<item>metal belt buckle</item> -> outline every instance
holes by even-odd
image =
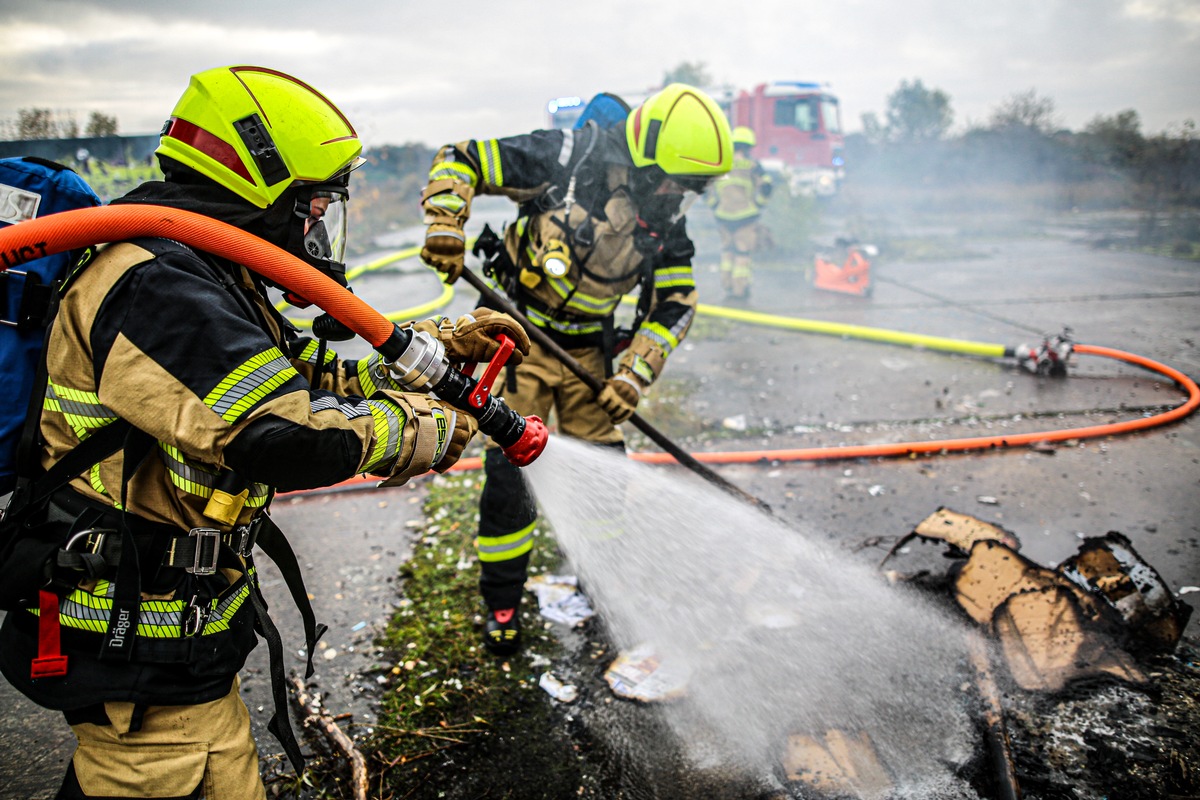
[[[73,535],[62,549],[70,551],[82,540],[82,550],[94,554],[98,554],[107,535],[117,533],[115,529],[96,529],[92,528],[81,531]]]
[[[214,528],[194,528],[189,531],[189,536],[195,538],[195,549],[192,567],[185,567],[185,572],[202,576],[211,575],[216,572],[220,548],[221,532]],[[205,559],[205,548],[206,542],[209,548],[209,558]]]

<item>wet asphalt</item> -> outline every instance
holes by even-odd
[[[1145,371],[1092,357],[1077,357],[1067,380],[1036,377],[1007,362],[748,325],[717,323],[674,355],[667,375],[681,388],[684,413],[670,415],[663,424],[684,446],[699,450],[766,450],[937,439],[1079,427],[1145,414],[1183,402],[1178,389]],[[1019,536],[1025,555],[1050,566],[1072,555],[1083,537],[1120,530],[1177,595],[1196,606],[1200,579],[1200,425],[1194,416],[1164,428],[1037,449],[1021,448],[927,458],[763,463],[719,467],[721,475],[770,504],[777,516],[815,529],[860,557],[877,563],[893,541],[942,505],[997,523]],[[739,306],[757,311],[1000,344],[1038,341],[1041,333],[1071,328],[1075,341],[1129,350],[1200,378],[1200,266],[1191,262],[1096,248],[1098,221],[1080,214],[1005,223],[1006,235],[928,233],[954,236],[962,253],[946,260],[905,262],[881,251],[874,264],[875,290],[869,298],[818,291],[804,281],[802,263],[758,270],[752,298]],[[365,732],[372,720],[380,659],[372,643],[401,597],[397,581],[425,491],[418,481],[410,487],[277,498],[272,512],[297,551],[318,618],[329,624],[310,684],[351,733]],[[64,723],[0,683],[0,798],[52,798],[74,743]],[[406,267],[404,272],[364,276],[358,293],[383,311],[433,298],[438,288],[428,275]],[[270,764],[280,750],[265,728],[270,712],[265,646],[258,647],[243,674],[243,691],[264,756]],[[272,565],[262,563],[264,590],[287,643],[288,669],[302,669],[300,622]],[[710,238],[699,234],[698,281],[703,302],[722,304]],[[445,313],[457,314],[476,305],[471,290],[462,287]],[[1200,634],[1200,619],[1194,614],[1187,634]]]

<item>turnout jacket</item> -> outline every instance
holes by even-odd
[[[275,490],[326,486],[362,472],[394,477],[418,449],[413,408],[425,403],[424,396],[405,394],[379,365],[380,356],[345,362],[328,352],[318,366],[316,342],[300,336],[271,306],[258,279],[243,267],[161,238],[105,245],[64,294],[48,340],[41,462],[46,469],[97,431],[123,418],[153,443],[124,484],[124,449],[104,459],[54,495],[34,535],[59,548],[80,528],[118,530],[127,522],[137,544],[140,605],[131,660],[106,660],[98,639],[111,636],[129,553],[121,547],[119,567],[59,587],[63,650],[72,656],[64,677],[30,681],[30,657],[38,654],[37,608],[10,612],[0,633],[0,670],[26,695],[49,708],[70,709],[108,700],[170,705],[206,702],[223,696],[255,643],[255,619],[262,620],[252,562],[238,533],[264,527],[249,524],[262,514]],[[191,574],[172,559],[177,547],[200,546],[194,529],[214,529],[223,535],[216,572]],[[217,489],[245,494],[245,503],[231,524],[205,515],[207,503]]]
[[[648,385],[660,374],[667,358],[684,338],[695,314],[697,296],[692,270],[694,246],[687,233],[685,217],[648,224],[629,188],[631,163],[613,156],[625,145],[612,139],[618,132],[590,127],[579,130],[543,130],[504,138],[470,140],[443,147],[435,157],[425,195],[426,223],[448,215],[465,222],[473,193],[505,195],[519,204],[518,220],[505,228],[504,250],[511,273],[501,286],[533,322],[566,349],[604,345],[604,334],[622,297],[641,285],[644,314],[621,361]],[[555,275],[545,268],[548,259],[565,251],[569,256],[569,267],[565,275]]]
[[[716,219],[723,222],[732,223],[755,220],[760,216],[763,207],[767,202],[772,186],[771,180],[759,162],[745,155],[735,154],[732,171],[716,180],[709,198]]]
[[[47,468],[94,431],[121,418],[156,439],[155,449],[132,476],[125,510],[147,520],[188,528],[217,525],[203,511],[224,471],[233,471],[247,483],[248,495],[237,522],[246,523],[266,505],[273,491],[328,486],[362,471],[385,475],[406,454],[404,396],[385,372],[376,369],[380,356],[347,363],[328,351],[319,370],[316,364],[317,342],[301,337],[272,307],[247,269],[176,245],[157,256],[133,242],[106,246],[64,297],[48,343],[48,383],[42,420],[43,466]],[[120,450],[71,482],[75,491],[108,505],[119,503],[124,455]]]

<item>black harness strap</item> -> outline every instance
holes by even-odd
[[[267,728],[280,742],[294,769],[299,774],[303,773],[305,762],[291,726],[287,708],[287,697],[284,672],[282,639],[267,611],[266,603],[259,590],[256,581],[250,585],[250,597],[260,628],[260,632],[267,644],[274,711]]]
[[[257,537],[257,544],[279,569],[291,596],[302,617],[306,644],[307,664],[305,678],[311,677],[314,671],[313,656],[316,644],[328,629],[326,625],[316,622],[315,615],[304,584],[300,567],[295,554],[283,533],[268,515],[263,513]]]
[[[56,491],[64,486],[74,478],[114,453],[121,448],[132,427],[126,420],[119,420],[101,428],[66,454],[38,479],[20,481],[5,513],[5,526],[10,522],[18,522],[30,513],[42,507]]]
[[[120,660],[129,661],[132,657],[140,613],[141,591],[141,575],[137,551],[127,517],[127,512],[121,511],[121,534],[123,556],[116,570],[111,612],[99,655],[99,660]],[[121,504],[122,509],[128,508],[127,497],[128,482],[154,446],[153,437],[132,427],[126,439],[122,473]]]

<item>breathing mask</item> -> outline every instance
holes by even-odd
[[[345,273],[345,255],[347,236],[347,211],[348,189],[339,186],[322,185],[300,193],[295,199],[293,216],[287,250],[343,286],[347,284]]]
[[[711,181],[709,176],[669,175],[655,165],[632,170],[629,185],[630,192],[637,206],[640,220],[656,232],[663,232],[682,219],[695,201],[705,190]]]

